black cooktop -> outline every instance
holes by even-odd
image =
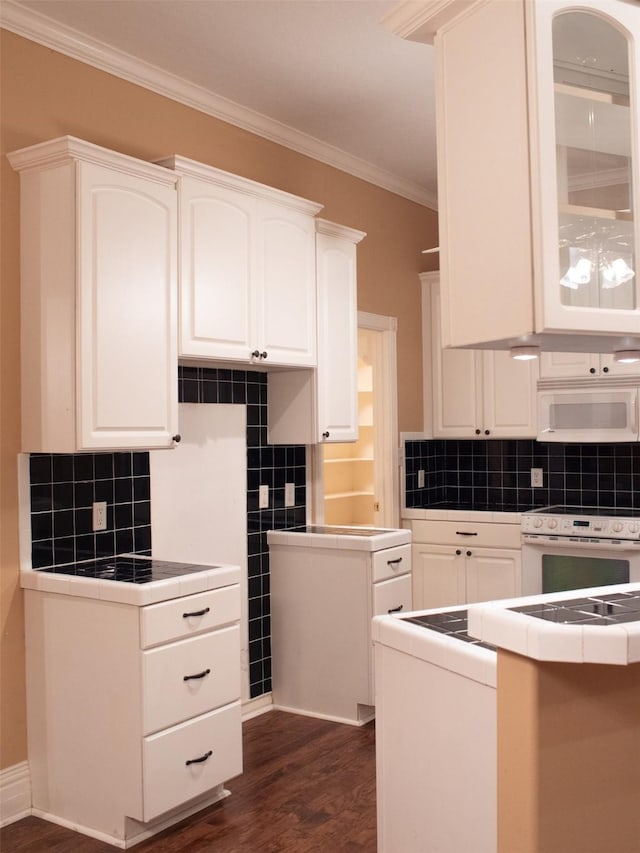
[[[150,557],[129,555],[125,556],[116,556],[61,566],[42,569],[37,570],[46,573],[69,575],[80,577],[140,584],[170,579],[211,569],[216,567],[194,564],[165,561],[154,559]]]
[[[554,505],[552,506],[529,510],[529,514],[539,514],[581,516],[615,517],[628,518],[640,517],[640,508],[618,507],[606,507],[588,506]]]
[[[613,593],[582,598],[532,604],[509,608],[515,612],[557,623],[606,626],[630,622],[640,622],[640,592]]]
[[[399,617],[405,621],[446,635],[477,646],[494,650],[494,646],[474,638],[467,633],[467,610],[458,610],[447,612],[443,612],[414,616]]]
[[[389,529],[359,528],[334,526],[312,525],[301,526],[303,527],[288,528],[283,532],[290,533],[304,533],[336,535],[343,535],[367,537],[378,535],[390,532]]]

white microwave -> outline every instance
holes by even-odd
[[[538,391],[538,440],[544,442],[630,442],[639,440],[639,415],[638,388],[634,387],[543,390]]]

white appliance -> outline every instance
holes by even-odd
[[[594,388],[546,390],[538,390],[538,440],[546,442],[626,442],[639,440],[639,396],[637,387]]]
[[[640,581],[640,509],[624,508],[566,506],[558,505],[530,511],[523,514],[521,524],[522,548],[522,594],[527,595]]]

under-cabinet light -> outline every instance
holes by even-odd
[[[640,350],[623,350],[614,352],[613,357],[615,362],[620,363],[635,363],[640,362]]]
[[[510,348],[510,355],[513,359],[520,360],[532,360],[539,357],[539,348],[535,346],[515,346]]]

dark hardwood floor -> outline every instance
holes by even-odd
[[[244,774],[228,783],[231,796],[132,848],[138,853],[200,853],[345,853],[361,851],[376,853],[375,763],[375,731],[373,722],[361,727],[354,727],[281,712],[273,710],[244,723]],[[30,816],[0,830],[0,850],[5,853],[106,853],[115,847]]]

